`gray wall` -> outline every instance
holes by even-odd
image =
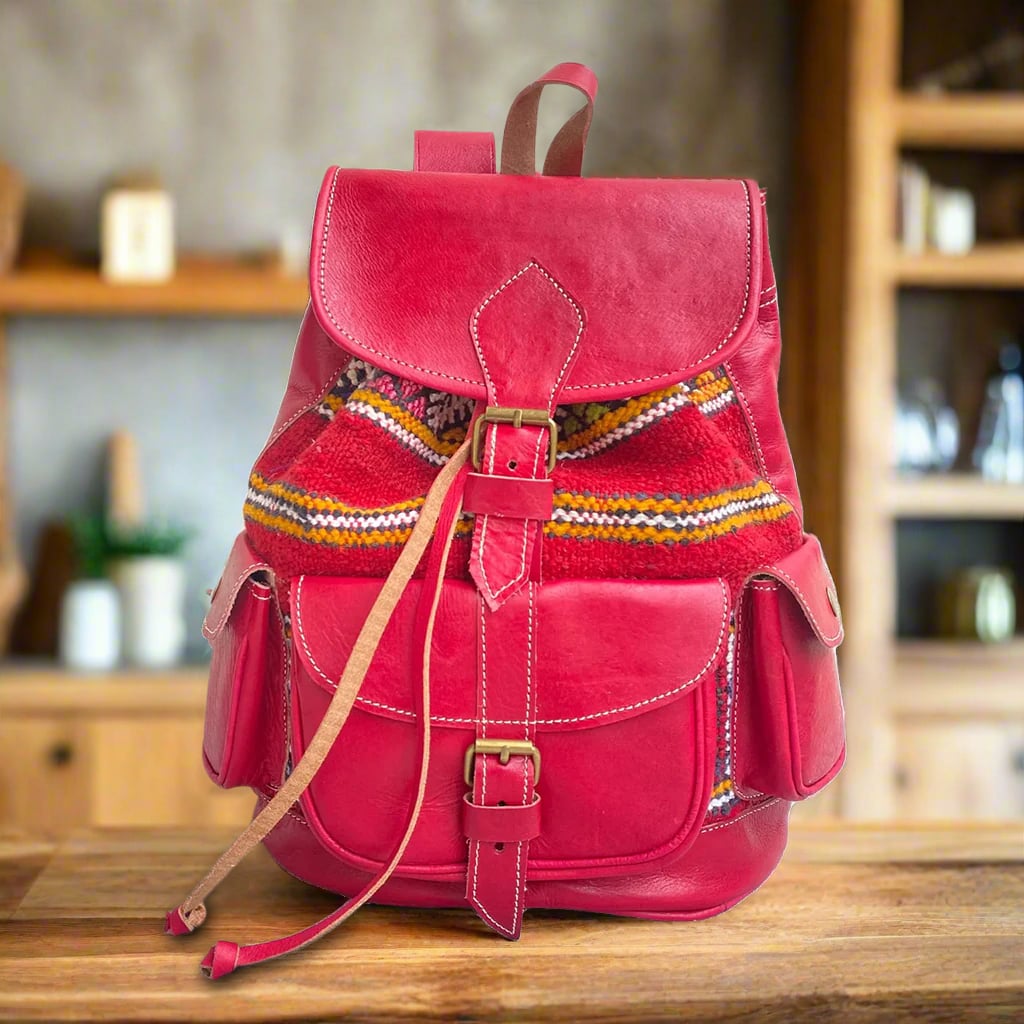
[[[180,247],[229,251],[271,244],[283,234],[307,231],[319,181],[328,165],[408,167],[414,127],[500,130],[508,103],[520,87],[558,60],[584,60],[598,71],[602,84],[586,167],[592,175],[753,176],[769,189],[777,263],[784,238],[791,68],[790,16],[785,0],[400,0],[219,0],[0,0],[0,154],[24,170],[32,186],[27,236],[31,243],[96,249],[98,199],[106,179],[130,169],[155,169],[176,196]],[[11,453],[20,542],[28,557],[40,521],[81,509],[101,494],[100,452],[106,434],[123,425],[140,438],[151,508],[200,528],[191,549],[193,626],[202,614],[202,590],[214,581],[240,518],[247,471],[271,423],[284,382],[296,325],[288,322],[16,320],[10,332],[12,404]],[[546,124],[571,107],[571,97],[555,97]]]

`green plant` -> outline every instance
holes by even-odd
[[[105,576],[110,563],[120,559],[147,557],[174,557],[179,555],[194,531],[168,523],[157,521],[133,527],[121,527],[111,523],[99,515],[80,515],[69,518],[69,527],[74,543],[79,575],[85,578],[101,578]]]
[[[191,530],[165,522],[152,522],[135,527],[125,528],[108,524],[106,532],[107,538],[107,560],[126,558],[154,556],[173,557],[179,555],[192,535]]]

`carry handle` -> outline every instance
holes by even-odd
[[[586,99],[585,105],[569,118],[553,139],[545,160],[543,174],[558,176],[580,176],[585,146],[591,122],[598,85],[597,77],[589,67],[576,63],[563,63],[557,65],[519,93],[509,111],[504,131],[501,154],[501,174],[536,175],[536,146],[537,118],[541,94],[545,86],[551,84],[567,85],[579,91]]]

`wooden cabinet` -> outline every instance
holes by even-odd
[[[20,829],[36,835],[59,836],[83,826],[169,826],[244,825],[250,815],[255,799],[249,790],[221,791],[209,779],[200,763],[206,676],[200,671],[180,671],[161,675],[131,674],[80,676],[30,669],[5,669],[0,676],[0,828]]]
[[[900,818],[917,820],[936,819],[980,819],[1001,820],[1024,817],[1024,721],[1006,723],[985,721],[947,722],[911,721],[897,726],[896,808]]]

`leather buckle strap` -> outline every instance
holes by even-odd
[[[467,748],[464,761],[464,779],[467,786],[472,786],[474,773],[473,768],[476,755],[497,755],[502,765],[508,765],[511,756],[529,756],[533,763],[534,774],[533,779],[534,786],[538,783],[541,775],[541,753],[532,742],[525,740],[487,739],[479,739]]]
[[[471,459],[473,466],[478,472],[481,468],[481,454],[483,430],[486,424],[501,424],[510,425],[517,429],[527,426],[546,427],[549,433],[549,443],[547,463],[547,470],[549,474],[554,471],[557,459],[558,426],[546,409],[532,409],[496,406],[487,406],[474,423],[472,436]]]

